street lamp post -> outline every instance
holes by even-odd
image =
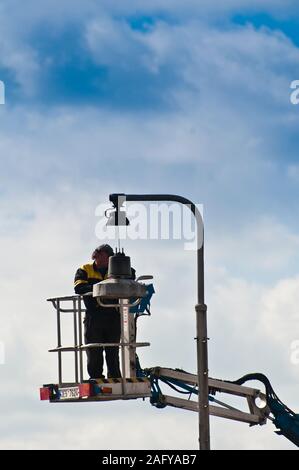
[[[189,207],[195,217],[197,225],[197,303],[195,307],[196,315],[197,367],[198,383],[199,428],[199,444],[201,450],[210,450],[209,411],[209,397],[208,374],[208,365],[207,308],[204,302],[204,230],[202,217],[197,207],[189,200],[183,197],[175,195],[159,194],[136,195],[117,193],[109,195],[109,198],[116,210],[113,221],[114,225],[128,225],[125,212],[120,210],[122,204],[126,201],[132,202],[143,201],[165,201],[169,202],[171,201],[180,203]]]

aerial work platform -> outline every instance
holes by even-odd
[[[151,384],[149,379],[144,376],[138,378],[136,348],[151,346],[149,342],[136,342],[136,321],[139,316],[151,314],[146,312],[149,302],[144,302],[147,298],[149,299],[154,291],[152,284],[147,285],[139,281],[152,279],[152,276],[141,276],[136,281],[124,280],[117,284],[109,282],[102,282],[93,286],[93,293],[88,294],[49,298],[56,312],[57,330],[57,347],[48,350],[58,354],[58,380],[56,384],[44,384],[40,391],[40,399],[55,402],[70,402],[103,401],[120,399],[124,400],[151,397]],[[99,343],[83,344],[83,316],[86,311],[83,301],[85,296],[95,296],[101,306],[119,308],[121,324],[121,338],[120,343]],[[86,380],[84,376],[83,355],[86,350],[96,348],[115,347],[120,348],[120,359],[122,374],[121,378],[102,379],[104,378]],[[62,346],[61,315],[71,315],[73,319],[73,345]],[[63,381],[63,355],[67,352],[74,352],[74,382]],[[106,299],[118,294],[118,304],[102,304],[103,298]],[[131,300],[123,297],[136,294],[140,297]],[[142,301],[143,299],[143,308],[138,307]]]
[[[80,403],[96,401],[126,400],[140,398],[146,398],[151,396],[151,382],[146,378],[137,378],[135,379],[93,379],[80,383],[64,383],[60,385],[51,384],[45,385],[40,390],[42,400],[47,400],[58,403],[65,402],[82,402]]]

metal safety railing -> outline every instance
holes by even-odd
[[[84,296],[78,295],[58,297],[49,298],[47,301],[51,302],[56,311],[57,329],[57,347],[49,350],[49,352],[54,352],[58,353],[58,382],[59,386],[69,384],[69,382],[63,382],[62,352],[74,352],[74,379],[75,384],[84,382],[83,359],[83,352],[89,349],[94,348],[117,347],[121,348],[121,352],[122,376],[125,381],[124,363],[125,348],[133,348],[150,346],[150,343],[146,342],[133,342],[124,341],[123,326],[121,323],[121,339],[119,343],[96,343],[84,344],[83,337],[83,315],[86,311],[85,307],[82,303],[85,296],[88,296],[92,294],[85,294]],[[62,346],[62,339],[61,316],[63,314],[73,314],[73,345],[69,346]],[[115,304],[113,308],[122,308],[122,302],[119,304]]]
[[[82,304],[83,297],[79,295],[72,296],[68,296],[51,298],[47,299],[52,304],[56,311],[57,331],[57,347],[48,351],[50,352],[58,352],[58,381],[59,385],[63,385],[62,374],[62,352],[69,351],[74,351],[75,378],[75,382],[78,383],[78,381],[83,382],[84,378],[83,369],[83,359],[82,348],[83,344],[82,325],[82,315],[86,310]],[[61,315],[62,314],[73,314],[73,334],[74,342],[73,346],[64,347],[62,346]],[[62,304],[66,303],[71,304],[66,307]]]

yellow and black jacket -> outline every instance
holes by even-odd
[[[107,271],[103,274],[97,269],[95,263],[91,262],[81,266],[76,272],[75,276],[74,285],[75,293],[81,295],[85,294],[92,291],[92,286],[97,283],[107,278]],[[84,298],[84,303],[88,311],[97,309],[98,311],[99,307],[95,299],[88,296]]]
[[[89,263],[80,267],[77,271],[75,275],[74,286],[76,294],[83,294],[92,291],[92,286],[97,283],[107,278],[107,272],[103,276],[100,271],[96,268],[95,263]]]

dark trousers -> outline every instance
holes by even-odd
[[[84,322],[85,324],[85,344],[92,343],[119,343],[121,334],[120,317],[119,313],[112,309],[107,312],[94,314],[87,312]],[[108,377],[113,378],[121,377],[119,361],[119,347],[102,347],[100,348],[91,348],[87,350],[87,367],[90,378],[99,378],[103,377],[103,350],[105,350],[105,355],[108,373]]]

